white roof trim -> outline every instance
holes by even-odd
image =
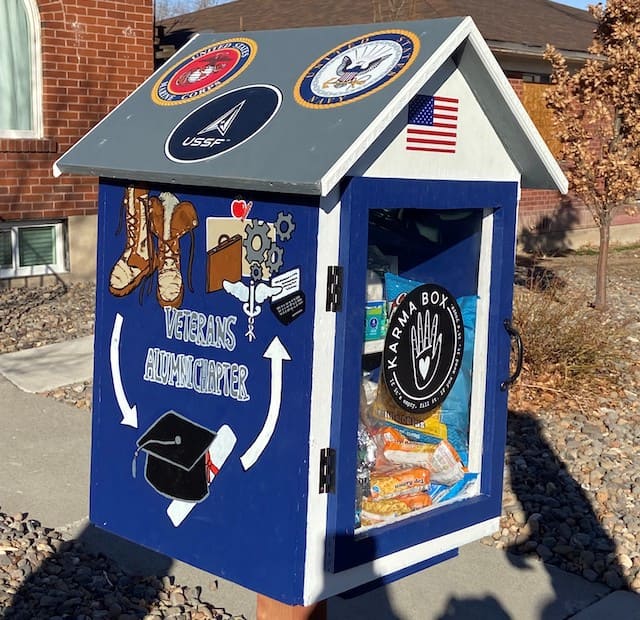
[[[562,194],[566,194],[568,190],[568,181],[555,158],[549,149],[514,91],[500,66],[490,50],[476,26],[470,18],[466,18],[463,23],[467,24],[469,32],[469,41],[477,52],[479,57],[510,110],[559,190]]]
[[[467,17],[460,24],[414,75],[405,86],[378,115],[369,126],[369,130],[361,134],[320,179],[321,195],[326,195],[344,176],[387,126],[391,120],[397,116],[406,104],[457,49],[466,39],[470,42],[511,113],[559,191],[564,194],[568,191],[568,182],[563,172],[518,98],[488,46],[471,18]]]
[[[321,195],[325,195],[340,181],[356,162],[375,141],[392,120],[400,113],[407,103],[455,51],[468,35],[465,24],[469,18],[466,18],[447,38],[439,48],[429,57],[427,61],[389,103],[377,116],[369,126],[369,130],[361,134],[329,169],[321,179]]]

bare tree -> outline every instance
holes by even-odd
[[[571,189],[586,205],[599,229],[600,242],[596,278],[595,308],[604,309],[607,304],[607,266],[610,238],[610,228],[613,216],[623,208],[635,212],[637,193],[640,188],[640,67],[640,2],[636,0],[607,0],[606,7],[600,4],[588,8],[597,22],[594,40],[589,49],[592,56],[576,73],[570,73],[565,60],[557,50],[549,45],[545,56],[552,64],[552,85],[547,94],[547,105],[554,113],[554,123],[561,146],[560,157],[564,162]]]
[[[160,20],[175,16],[181,15],[213,6],[221,4],[220,0],[155,0],[155,16],[156,20]]]
[[[373,22],[408,20],[415,18],[415,6],[416,0],[372,0],[373,16]]]

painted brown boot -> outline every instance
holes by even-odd
[[[128,187],[125,191],[123,202],[123,212],[126,231],[126,238],[124,251],[113,267],[109,278],[109,291],[116,296],[126,296],[152,271],[152,260],[150,254],[150,236],[147,219],[148,189]]]
[[[192,203],[187,201],[181,201],[173,194],[169,192],[163,192],[157,197],[152,197],[149,201],[149,211],[150,229],[157,238],[158,245],[155,260],[158,276],[157,299],[161,306],[179,307],[182,303],[184,292],[183,280],[181,270],[180,247],[179,239],[188,232],[192,233],[189,264],[187,274],[190,283],[193,249],[193,230],[198,224],[197,214]]]

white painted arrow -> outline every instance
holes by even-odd
[[[110,358],[112,379],[117,402],[122,413],[123,418],[121,424],[132,426],[134,428],[138,428],[138,422],[136,405],[130,406],[124,391],[120,370],[119,359],[119,348],[123,319],[122,315],[116,313],[110,344]]]
[[[276,335],[262,356],[271,360],[271,390],[269,407],[266,419],[263,427],[254,442],[240,458],[243,468],[246,470],[253,466],[264,450],[272,437],[279,416],[280,410],[282,391],[282,375],[283,361],[290,361],[291,359],[288,352]]]

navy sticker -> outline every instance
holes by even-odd
[[[348,41],[333,49],[310,65],[297,81],[294,90],[294,98],[300,105],[311,108],[330,108],[351,103],[369,95],[389,84],[403,73],[416,58],[420,47],[419,37],[409,31],[395,30],[386,30],[371,33]]]
[[[282,100],[281,91],[270,85],[251,85],[233,90],[205,103],[185,117],[174,129],[168,137],[165,144],[165,153],[168,158],[177,163],[202,161],[216,157],[233,149],[247,141],[264,128],[279,110]]]
[[[384,344],[383,362],[383,375],[388,390],[396,403],[406,411],[415,414],[425,414],[439,405],[449,393],[460,369],[464,343],[464,331],[461,311],[453,295],[442,287],[432,284],[424,284],[409,292],[398,306],[390,319]]]

